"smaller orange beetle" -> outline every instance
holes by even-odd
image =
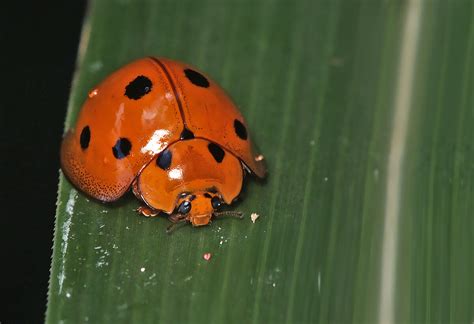
[[[74,185],[87,194],[103,202],[110,202],[119,199],[131,187],[136,197],[146,204],[137,210],[145,216],[154,216],[162,212],[168,214],[172,222],[190,221],[193,226],[207,225],[214,216],[226,214],[240,216],[239,212],[219,212],[220,206],[232,204],[241,191],[244,177],[247,172],[263,179],[266,172],[263,156],[256,153],[243,117],[227,94],[215,82],[190,65],[168,59],[149,57],[132,62],[112,74],[91,91],[81,110],[75,127],[66,133],[61,148],[61,164],[64,172]]]

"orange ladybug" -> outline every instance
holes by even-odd
[[[163,58],[148,57],[132,62],[112,74],[91,91],[81,110],[75,127],[67,132],[61,145],[61,165],[64,172],[74,185],[87,194],[103,202],[116,201],[131,188],[136,197],[146,204],[137,210],[145,216],[154,216],[162,212],[167,213],[172,222],[189,221],[195,226],[207,225],[213,216],[226,214],[218,211],[223,204],[230,205],[241,191],[245,173],[251,173],[263,179],[266,172],[263,156],[256,153],[243,117],[236,106],[222,88],[200,71],[187,64]]]

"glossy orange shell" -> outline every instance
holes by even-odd
[[[123,195],[145,166],[159,153],[171,144],[179,140],[185,128],[195,136],[218,144],[241,160],[257,177],[265,177],[265,165],[253,148],[248,129],[242,116],[228,95],[210,78],[190,65],[162,58],[145,58],[130,63],[112,74],[91,91],[79,115],[75,128],[68,131],[64,138],[61,148],[61,163],[63,171],[77,187],[94,198],[104,201],[114,201]],[[152,82],[150,91],[138,99],[131,99],[125,95],[126,89],[134,80],[143,75]],[[117,158],[113,148],[118,146],[120,138],[129,141],[130,147],[125,157]],[[238,134],[235,123],[244,126],[246,138],[242,138],[242,129]],[[197,81],[189,77],[185,71],[196,73]],[[207,83],[207,87],[199,83],[203,77]],[[87,147],[83,148],[84,138],[88,138]],[[83,135],[87,126],[89,131],[89,137]]]
[[[146,204],[154,209],[162,210],[170,214],[174,210],[179,194],[185,192],[194,193],[201,190],[209,191],[216,190],[221,194],[224,202],[230,204],[237,197],[241,190],[243,178],[243,169],[238,158],[226,151],[221,160],[217,161],[209,151],[208,146],[210,142],[202,139],[191,139],[193,140],[180,141],[173,144],[167,149],[172,156],[171,164],[165,171],[156,164],[157,157],[143,170],[137,179],[135,191]]]

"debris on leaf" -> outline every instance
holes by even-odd
[[[260,161],[264,160],[264,156],[261,154],[256,156],[255,157],[255,161],[259,162]]]
[[[97,96],[98,92],[98,89],[94,89],[88,93],[88,97],[91,98]]]
[[[211,253],[205,253],[203,256],[203,258],[207,261],[209,261],[211,259],[212,255]]]
[[[252,222],[255,223],[255,221],[259,218],[259,214],[255,213],[252,213],[250,216]]]

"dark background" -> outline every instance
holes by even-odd
[[[58,155],[66,109],[76,57],[83,17],[87,6],[83,1],[60,1],[3,1],[0,5],[0,49],[1,53],[0,100],[0,165],[2,185],[0,200],[1,238],[1,292],[0,323],[44,323],[54,222],[59,163]]]

